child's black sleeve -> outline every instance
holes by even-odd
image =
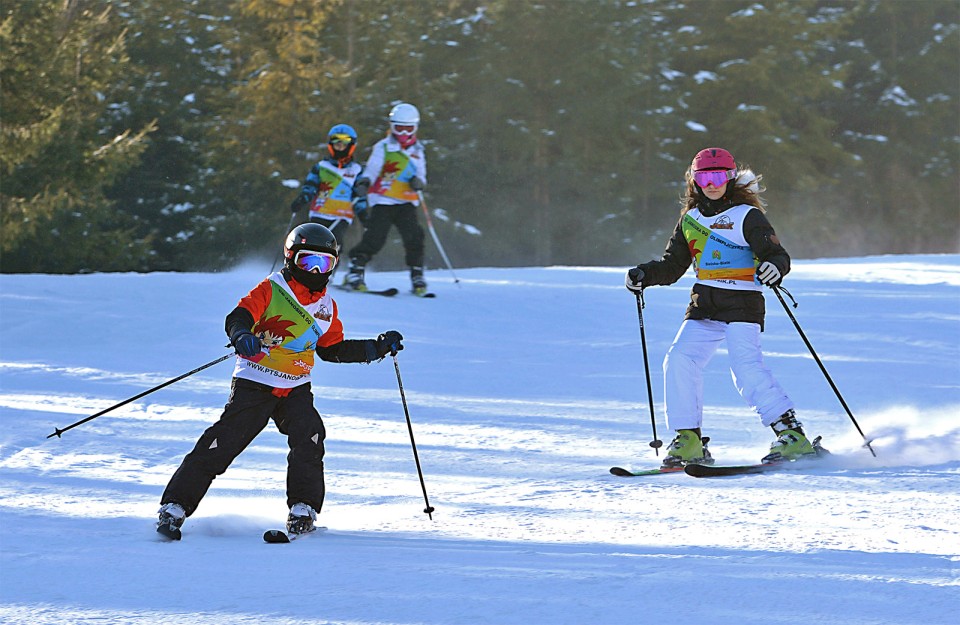
[[[228,337],[232,339],[235,334],[242,331],[250,332],[254,324],[254,319],[250,312],[245,308],[241,306],[237,306],[232,312],[228,314],[225,320],[225,330]]]
[[[328,362],[343,363],[368,363],[377,359],[376,345],[375,341],[367,339],[365,340],[344,340],[329,346],[317,348],[317,354],[321,359]]]
[[[783,247],[772,226],[763,212],[759,210],[751,210],[745,217],[743,226],[744,236],[760,263],[767,262],[773,263],[780,272],[781,276],[786,276],[791,267],[790,256]]]
[[[689,246],[683,234],[681,221],[677,225],[661,259],[640,264],[639,266],[645,273],[641,283],[644,287],[656,285],[666,285],[673,284],[682,277],[689,267],[692,261]]]

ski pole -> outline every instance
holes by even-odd
[[[419,200],[425,216],[428,229],[443,259],[454,278],[454,282],[460,287],[459,280],[455,273],[452,265],[440,241],[433,225],[432,220],[423,195],[422,191],[418,191]]]
[[[292,230],[297,216],[297,211],[293,211],[291,217],[290,222],[287,228],[284,232],[284,237]],[[282,254],[281,252],[278,252],[273,263],[271,267],[270,273],[272,274],[275,270],[277,264]]]
[[[655,455],[659,455],[658,450],[664,443],[657,438],[656,425],[654,414],[654,406],[652,394],[651,378],[649,368],[643,315],[642,311],[644,307],[643,292],[642,290],[636,294],[637,307],[640,331],[641,342],[646,380],[650,416],[653,435],[653,440],[648,444],[655,449]]]
[[[430,505],[419,458],[416,446],[409,412],[402,383],[401,376],[396,353],[392,355],[397,377],[399,389],[411,442],[414,457],[426,507],[424,511],[432,521],[432,513],[435,509]]]
[[[859,433],[865,442],[864,446],[868,448],[874,457],[878,456],[871,445],[871,441],[867,438],[861,428],[831,377],[808,339],[799,324],[780,292],[781,290],[787,294],[796,308],[798,304],[791,294],[784,287],[777,285],[772,288],[787,314],[793,323],[803,341],[810,352],[845,411]]]
[[[187,373],[183,374],[127,399],[99,412],[67,426],[61,429],[55,428],[55,432],[47,436],[48,439],[54,436],[60,438],[63,433],[111,411],[125,405],[172,384],[234,356],[234,353],[230,353],[203,365]]]

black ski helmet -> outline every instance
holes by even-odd
[[[284,256],[291,263],[297,251],[304,249],[329,253],[335,256],[339,256],[339,244],[336,238],[330,230],[321,224],[312,222],[302,224],[296,227],[288,234],[284,247]]]
[[[327,273],[313,273],[305,271],[296,265],[295,258],[297,252],[304,249],[314,251],[328,253],[339,258],[339,244],[336,238],[330,230],[320,224],[311,222],[299,225],[292,230],[288,235],[284,246],[285,268],[289,275],[312,291],[321,291],[325,289],[334,270]]]

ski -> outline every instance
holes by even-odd
[[[761,463],[746,465],[702,465],[694,464],[686,465],[683,469],[686,474],[695,477],[714,477],[734,475],[741,475],[761,473],[784,468],[791,463],[787,462],[779,462],[775,463]]]
[[[400,291],[395,288],[391,288],[380,290],[360,290],[342,286],[336,286],[336,288],[343,291],[388,297],[396,296]]]
[[[157,533],[169,540],[174,541],[180,541],[182,536],[180,529],[170,524],[164,524],[162,525],[158,525],[156,529]]]
[[[816,466],[819,458],[815,456],[807,459],[803,458],[797,460],[741,465],[687,465],[684,469],[686,474],[695,477],[719,477],[723,476],[756,474],[784,470],[800,470]]]
[[[263,538],[264,542],[271,544],[283,544],[292,542],[302,536],[308,535],[315,530],[301,534],[293,533],[288,533],[283,530],[268,530],[264,533]]]
[[[391,297],[396,295],[400,292],[395,288],[389,288],[387,289],[379,290],[375,290],[361,291],[364,293],[372,295],[377,295],[387,297]]]
[[[264,542],[271,544],[281,544],[293,542],[299,538],[315,533],[319,530],[325,530],[326,527],[315,526],[310,530],[303,533],[289,533],[284,530],[275,529],[266,531],[263,536]]]
[[[361,290],[355,289],[341,285],[335,285],[335,288],[343,291],[388,297],[392,297],[398,294],[400,291],[396,288],[390,288],[379,290]],[[411,292],[412,295],[421,298],[435,298],[437,293],[429,292],[419,294]]]
[[[283,530],[268,530],[264,533],[263,538],[264,542],[272,544],[291,543],[291,537]]]
[[[687,465],[683,468],[686,474],[695,477],[718,477],[723,476],[756,474],[779,470],[789,470],[805,468],[816,465],[818,460],[831,455],[829,451],[821,446],[822,437],[817,436],[811,444],[816,453],[793,460],[784,460],[742,465]]]
[[[610,473],[616,476],[623,477],[636,477],[669,473],[674,473],[683,472],[684,467],[680,466],[676,467],[662,467],[654,469],[641,470],[635,471],[616,466],[610,468]]]

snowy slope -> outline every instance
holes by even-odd
[[[767,361],[798,405],[801,419],[836,455],[828,465],[809,471],[699,481],[681,474],[625,479],[608,475],[610,465],[658,466],[653,452],[635,301],[622,285],[623,268],[458,269],[460,288],[442,270],[427,273],[438,299],[336,294],[348,337],[363,338],[394,327],[407,337],[399,361],[434,519],[426,517],[391,358],[372,365],[320,365],[314,372],[316,403],[327,424],[327,501],[320,520],[329,530],[287,547],[264,545],[259,535],[284,520],[285,439],[271,425],[215,484],[177,543],[158,542],[152,526],[163,485],[226,400],[232,364],[224,362],[55,438],[47,434],[227,353],[222,318],[266,272],[257,265],[222,274],[109,274],[80,276],[0,275],[0,623],[391,624],[635,624],[639,623],[936,625],[957,623],[960,585],[960,255],[879,257],[798,262],[785,283],[800,303],[794,313],[879,455],[873,459],[776,298],[768,293]],[[708,368],[705,429],[719,463],[756,461],[773,439],[744,406],[733,388],[722,350]],[[648,289],[644,313],[660,439],[671,438],[662,417],[660,360],[680,324],[690,285],[688,276],[675,286]],[[406,286],[402,273],[374,273],[370,286]]]

